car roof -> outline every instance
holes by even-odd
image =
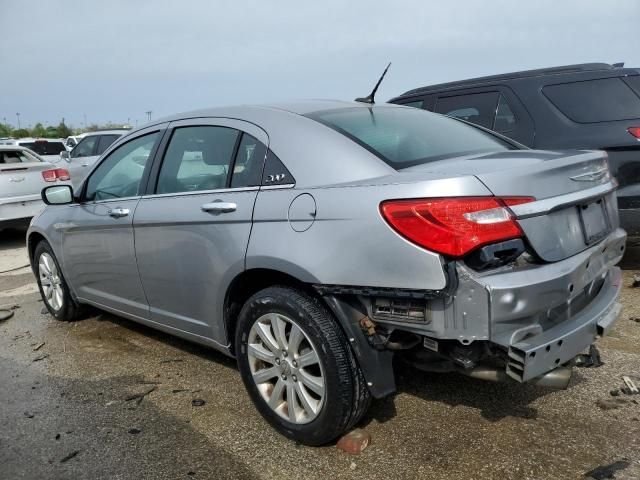
[[[82,138],[90,136],[101,135],[123,135],[131,131],[130,129],[110,129],[108,130],[103,130],[86,132],[82,134],[75,136],[76,137],[82,137]]]
[[[577,64],[537,69],[520,71],[495,75],[486,76],[425,86],[410,90],[390,100],[391,101],[404,97],[428,93],[454,87],[469,87],[499,81],[504,81],[535,77],[541,77],[574,74],[585,72],[591,72],[604,71],[608,72],[615,71],[624,74],[629,74],[636,75],[640,73],[640,69],[630,68],[624,68],[619,64],[597,63],[584,63],[582,64]]]
[[[47,138],[43,138],[25,137],[26,138],[22,138],[13,140],[13,141],[18,142],[59,142],[63,143],[64,139]]]
[[[31,153],[32,151],[28,148],[17,145],[14,145],[0,144],[0,150],[5,151],[9,150],[10,151],[27,151]]]
[[[304,116],[311,113],[341,109],[410,109],[411,107],[382,103],[374,105],[347,101],[319,99],[277,103],[265,105],[247,105],[212,108],[183,113],[161,118],[135,129],[115,142],[109,149],[114,149],[142,131],[149,132],[170,122],[203,118],[216,118],[248,122],[263,130],[268,137],[268,147],[286,163],[288,169],[296,180],[296,184],[302,187],[324,185],[360,180],[366,176],[371,177],[388,175],[393,169],[352,140],[317,121]],[[350,168],[342,168],[349,162]]]
[[[157,125],[170,122],[198,118],[222,118],[237,119],[255,123],[259,126],[264,122],[275,121],[277,118],[294,114],[302,116],[321,111],[345,108],[406,108],[398,105],[384,103],[370,104],[358,102],[327,99],[312,99],[268,104],[254,104],[208,108],[180,113],[160,118],[132,130],[127,131],[127,135]]]

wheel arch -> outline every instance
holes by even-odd
[[[243,271],[234,278],[227,289],[224,302],[224,325],[231,354],[235,356],[234,341],[238,315],[246,300],[254,294],[263,289],[274,285],[287,286],[298,289],[319,300],[332,314],[348,340],[367,382],[368,389],[375,398],[382,398],[394,392],[396,388],[392,365],[393,354],[389,351],[381,351],[373,349],[369,344],[359,325],[359,321],[363,314],[358,307],[358,302],[354,295],[320,295],[313,285],[281,271],[265,268],[256,268]]]
[[[35,272],[34,258],[35,250],[37,245],[42,241],[47,241],[46,237],[42,233],[35,231],[28,233],[27,241],[28,257],[32,268]]]

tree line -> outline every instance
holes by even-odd
[[[0,123],[0,138],[8,137],[17,139],[26,137],[43,138],[66,138],[69,136],[86,132],[107,129],[122,128],[122,125],[115,125],[110,123],[102,126],[95,124],[90,125],[84,129],[75,129],[65,124],[63,119],[57,126],[45,126],[41,123],[37,123],[31,128],[26,128],[14,129],[11,125]]]

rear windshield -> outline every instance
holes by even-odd
[[[545,86],[542,91],[544,95],[568,118],[579,123],[591,123],[635,119],[640,118],[640,98],[627,83],[620,78],[610,78],[560,84]]]
[[[0,150],[0,164],[12,164],[23,163],[40,162],[41,160],[32,154],[27,151],[21,150]]]
[[[343,134],[373,153],[392,167],[397,170],[449,157],[509,150],[517,148],[484,131],[451,118],[414,108],[356,108],[351,108],[323,111],[307,115],[308,117],[320,122]]]
[[[66,150],[66,149],[63,143],[59,141],[46,141],[42,141],[28,142],[21,142],[19,146],[25,147],[31,150],[40,155],[59,155],[59,153]]]

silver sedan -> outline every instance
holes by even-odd
[[[460,373],[478,378],[566,387],[574,359],[610,329],[619,312],[620,271],[616,266],[625,247],[625,232],[618,227],[614,179],[610,177],[605,154],[590,151],[556,152],[528,150],[510,140],[465,122],[409,107],[328,101],[314,101],[291,104],[222,108],[172,116],[124,135],[102,155],[75,193],[67,186],[49,186],[42,195],[50,205],[32,224],[28,233],[29,256],[49,312],[61,321],[81,318],[83,305],[91,305],[235,356],[248,392],[261,414],[281,433],[314,446],[331,441],[360,421],[372,399],[394,393],[393,356],[428,370]]]

